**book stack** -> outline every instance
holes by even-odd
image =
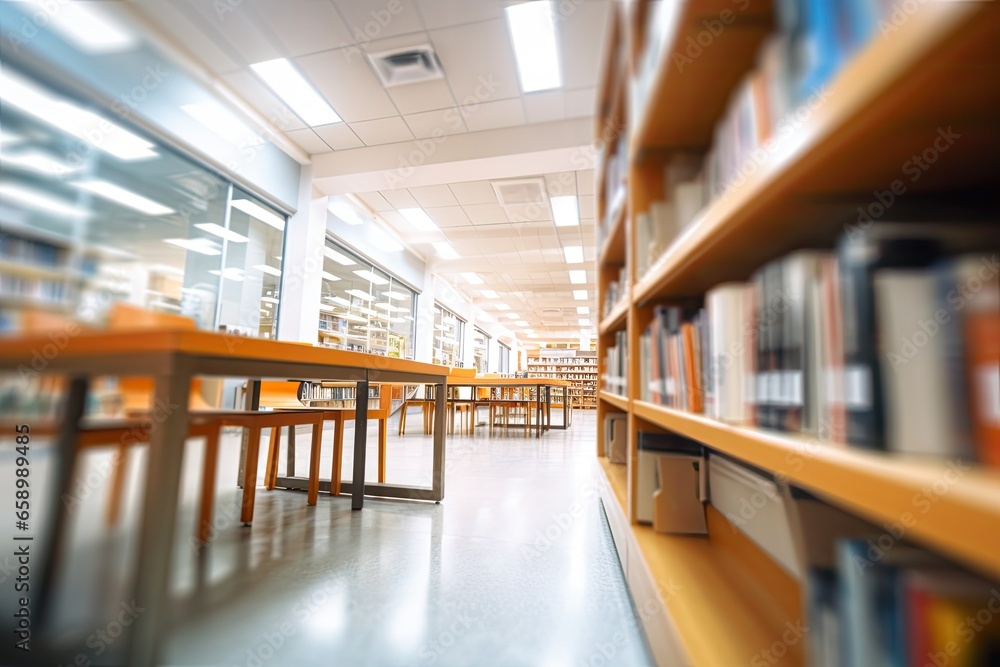
[[[355,408],[357,393],[356,387],[326,386],[320,383],[313,383],[303,382],[299,388],[299,400],[306,404],[313,403],[322,403],[322,407],[333,408]],[[380,395],[380,386],[369,386],[369,399],[378,399]]]
[[[599,221],[598,230],[598,247],[602,246],[610,231],[613,224],[621,209],[626,203],[626,191],[625,184],[627,179],[628,161],[628,134],[623,132],[619,137],[614,151],[607,157],[604,171],[603,196],[605,216]]]
[[[909,454],[975,458],[994,465],[1000,463],[1000,269],[993,251],[968,252],[970,248],[994,248],[997,232],[988,226],[881,223],[845,234],[835,251],[801,250],[763,266],[747,283],[724,283],[707,292],[703,309],[657,308],[642,347],[642,365],[649,367],[643,395],[653,403],[706,415],[724,422],[815,436],[824,441]]]
[[[637,275],[641,278],[676,238],[694,223],[698,215],[707,204],[709,199],[703,168],[704,164],[701,154],[679,153],[671,157],[664,171],[664,200],[651,202],[649,210],[636,215],[637,235]]]
[[[626,267],[622,266],[619,271],[619,275],[617,280],[609,282],[602,307],[602,317],[607,317],[626,297],[628,293],[628,280]]]
[[[627,363],[628,359],[627,344],[627,332],[623,330],[615,333],[615,344],[606,350],[605,367],[606,371],[602,378],[605,390],[615,394],[623,396],[627,395]]]

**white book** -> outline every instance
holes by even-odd
[[[706,307],[708,319],[710,367],[705,384],[706,394],[706,414],[715,419],[729,423],[740,424],[750,421],[749,398],[746,394],[747,384],[745,373],[747,366],[746,356],[753,354],[754,349],[747,347],[743,329],[748,318],[745,309],[749,307],[747,300],[750,287],[745,283],[732,282],[719,285],[710,290],[706,296]]]

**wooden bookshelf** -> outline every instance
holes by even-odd
[[[640,400],[640,340],[657,305],[697,303],[711,287],[730,280],[745,280],[764,263],[801,247],[829,247],[876,192],[888,189],[910,158],[930,147],[943,129],[960,135],[941,156],[939,165],[906,182],[907,201],[892,208],[891,217],[906,217],[925,204],[986,199],[1000,184],[1000,86],[1000,4],[927,2],[891,30],[879,32],[836,75],[790,132],[780,133],[745,180],[708,204],[642,276],[637,274],[636,216],[664,197],[663,167],[676,151],[705,153],[741,79],[756,66],[759,47],[775,27],[771,0],[750,0],[742,11],[728,0],[699,0],[671,3],[661,25],[667,32],[647,86],[635,84],[641,70],[651,0],[613,4],[612,44],[604,53],[630,53],[630,57],[609,59],[603,67],[595,133],[602,166],[616,141],[605,132],[619,118],[626,119],[630,158],[625,205],[612,216],[597,257],[598,305],[624,266],[629,282],[625,303],[616,305],[598,326],[598,359],[602,376],[606,351],[621,330],[628,332],[628,396],[598,390],[598,467],[604,482],[602,496],[633,598],[642,615],[643,603],[653,599],[662,611],[641,619],[659,665],[746,665],[781,638],[789,623],[809,624],[802,607],[802,583],[709,505],[709,537],[663,535],[636,521],[638,431],[673,431],[815,495],[821,502],[880,527],[910,512],[916,517],[905,537],[985,576],[1000,579],[1000,472],[934,459],[911,458],[820,442],[806,437],[730,425]],[[628,414],[627,465],[613,465],[603,456],[604,416],[614,412]],[[673,56],[727,9],[736,17],[682,72]],[[793,644],[774,665],[807,665],[808,639]],[[596,198],[598,220],[608,219],[611,202]],[[625,82],[628,94],[616,99],[615,75]],[[917,500],[930,489],[931,510]],[[604,191],[603,171],[597,169],[597,192]],[[671,596],[671,581],[682,587]]]
[[[596,396],[598,376],[598,363],[595,351],[541,349],[528,357],[526,366],[529,377],[537,377],[564,380],[570,383],[566,390],[572,398],[573,408],[590,409],[596,408]]]

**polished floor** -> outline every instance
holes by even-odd
[[[514,666],[577,667],[651,664],[596,491],[595,413],[576,410],[573,427],[534,438],[517,431],[451,436],[447,445],[446,498],[439,504],[368,498],[362,512],[351,512],[349,498],[322,494],[318,507],[306,507],[304,492],[258,489],[255,523],[249,529],[238,522],[239,492],[235,487],[239,440],[235,433],[223,439],[215,528],[210,544],[200,550],[192,539],[201,443],[189,443],[173,580],[174,605],[165,636],[164,664],[177,665]],[[56,607],[64,656],[113,665],[121,647],[107,631],[129,603],[123,586],[132,554],[136,506],[134,499],[121,527],[109,532],[100,525],[105,491],[99,475],[90,474],[93,483],[75,516],[72,557],[67,559]],[[412,412],[405,437],[397,437],[395,420],[390,424],[388,482],[429,485],[431,439],[419,433],[419,414]],[[297,441],[298,475],[307,461],[308,435],[302,432]],[[130,461],[131,499],[137,495],[141,452]],[[329,476],[331,432],[324,436],[323,477]],[[373,445],[368,452],[369,479],[374,479],[376,454]],[[86,461],[90,472],[103,470],[101,454]],[[348,451],[344,475],[352,470]]]

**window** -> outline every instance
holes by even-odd
[[[9,68],[4,75],[9,79],[0,113],[2,165],[0,172],[0,223],[5,233],[0,245],[0,329],[17,329],[20,314],[36,308],[61,311],[87,321],[101,321],[112,304],[121,300],[152,310],[190,316],[202,329],[235,328],[248,335],[273,337],[278,298],[277,288],[285,217],[169,148],[137,134],[122,120],[86,107]],[[99,129],[85,140],[60,118],[91,118]],[[55,104],[64,110],[59,118],[46,111]]]
[[[477,372],[482,373],[488,372],[491,337],[485,332],[477,327],[474,332],[474,361]]]
[[[327,238],[324,260],[318,333],[318,341],[327,346],[395,357],[412,359],[414,354],[416,293],[393,276]]]
[[[510,360],[511,348],[503,343],[499,343],[499,350],[500,354],[499,361],[499,366],[498,371],[501,373],[510,373]]]
[[[439,305],[435,305],[434,337],[433,348],[433,363],[458,367],[464,366],[463,358],[465,326],[466,322],[450,311]]]

